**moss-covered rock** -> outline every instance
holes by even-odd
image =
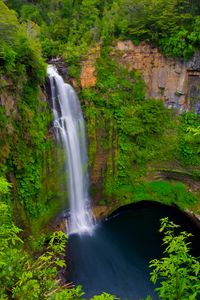
[[[196,129],[199,123],[199,118],[192,113],[187,113],[182,116],[178,116],[173,111],[166,108],[161,101],[152,99],[145,99],[145,85],[140,75],[136,72],[131,72],[117,63],[108,49],[103,48],[100,57],[96,62],[96,84],[92,87],[83,89],[80,95],[87,123],[89,146],[89,154],[91,181],[91,190],[92,196],[96,203],[104,205],[106,204],[114,207],[128,203],[141,200],[137,195],[137,189],[147,183],[155,180],[153,173],[158,173],[160,168],[168,168],[172,171],[178,168],[183,170],[187,174],[189,165],[196,171],[198,168],[196,149],[199,145],[197,139],[193,144],[188,138],[188,127],[191,122]],[[185,181],[180,179],[169,178],[165,177],[167,187],[171,186],[171,190],[180,190],[178,182],[176,186],[175,180],[183,182],[181,200],[171,199],[171,203],[176,203],[181,202],[180,206],[184,207],[184,198],[186,208],[188,204],[187,197],[187,189],[184,188],[184,183],[191,191],[191,186]],[[191,205],[195,205],[198,200],[197,196],[191,195]],[[170,202],[160,195],[157,199],[165,203]],[[190,153],[184,159],[184,153],[188,148]],[[192,167],[189,161],[191,155],[194,166]],[[195,122],[191,121],[195,118]]]

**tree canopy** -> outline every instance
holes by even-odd
[[[106,0],[102,1],[96,0],[53,0],[49,1],[43,0],[23,1],[7,0],[6,3],[12,8],[17,10],[21,20],[30,20],[38,24],[41,28],[41,41],[44,55],[48,57],[54,56],[57,54],[64,55],[68,61],[79,58],[85,53],[88,44],[99,41],[110,43],[113,38],[130,39],[137,43],[143,40],[150,42],[160,47],[163,52],[167,55],[187,58],[191,57],[200,42],[199,17],[199,2],[194,0],[124,0]]]

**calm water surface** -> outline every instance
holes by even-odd
[[[118,210],[109,218],[98,225],[93,235],[71,235],[69,239],[68,248],[68,254],[70,262],[69,271],[70,269],[70,280],[76,285],[81,284],[86,294],[86,298],[89,299],[94,295],[104,292],[116,295],[121,299],[138,300],[150,294],[154,300],[159,299],[154,292],[155,287],[150,281],[148,264],[151,259],[162,257],[162,236],[159,232],[160,223],[160,219],[167,216],[174,222],[183,226],[181,230],[186,230],[196,235],[192,241],[193,255],[200,255],[200,230],[184,215],[178,209],[162,205],[158,203],[144,201],[137,204],[126,206]]]

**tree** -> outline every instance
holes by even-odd
[[[0,37],[1,43],[5,41],[9,42],[11,40],[15,37],[18,27],[18,21],[16,15],[16,14],[13,10],[9,10],[7,6],[4,4],[2,0],[0,0]]]
[[[4,177],[0,177],[0,196],[6,194],[8,194],[11,187],[11,184],[7,182],[7,181]]]
[[[176,235],[176,230],[181,226],[176,225],[167,218],[163,218],[161,221],[161,225],[160,232],[164,233],[163,243],[166,247],[164,253],[166,253],[166,256],[160,259],[155,259],[150,262],[150,268],[152,268],[151,276],[151,280],[154,284],[159,283],[159,287],[156,290],[162,300],[193,300],[197,299],[200,294],[200,263],[199,259],[192,256],[189,252],[190,249],[188,239],[192,234],[188,233],[184,231]]]

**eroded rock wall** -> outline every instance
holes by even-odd
[[[200,55],[198,52],[191,60],[187,62],[172,58],[164,57],[157,48],[145,43],[142,43],[136,47],[131,41],[118,41],[115,51],[117,50],[120,54],[118,58],[119,63],[125,66],[130,70],[137,70],[142,73],[146,86],[146,97],[150,97],[163,100],[168,108],[176,108],[180,112],[186,111],[192,109],[199,110],[200,99],[199,85],[200,87]]]
[[[132,41],[118,41],[112,48],[111,52],[108,57],[104,57],[105,51],[99,59],[101,49],[91,49],[86,59],[82,64],[82,67],[80,79],[82,88],[81,99],[87,123],[89,148],[89,153],[91,184],[91,194],[94,204],[103,204],[114,205],[117,201],[125,203],[130,200],[133,194],[131,188],[136,184],[143,181],[146,182],[160,180],[169,180],[180,181],[187,185],[189,191],[194,191],[196,194],[196,188],[199,184],[196,179],[193,180],[191,169],[187,167],[183,167],[179,154],[174,155],[179,146],[175,137],[177,136],[176,127],[172,130],[166,131],[166,136],[164,136],[164,143],[156,149],[162,155],[155,159],[150,156],[144,170],[142,164],[137,158],[137,150],[135,136],[131,137],[130,141],[124,140],[124,136],[117,125],[119,121],[118,117],[117,110],[121,113],[120,108],[121,102],[118,100],[127,98],[130,103],[130,109],[134,112],[134,108],[130,102],[135,99],[135,94],[131,94],[130,98],[128,97],[130,85],[136,86],[138,77],[143,90],[143,83],[137,75],[133,81],[133,75],[120,67],[122,66],[131,71],[137,71],[141,73],[146,85],[146,98],[154,98],[159,99],[164,102],[167,107],[176,109],[179,113],[190,110],[195,110],[200,114],[200,53],[198,53],[188,62],[165,57],[160,53],[158,49],[148,44],[142,43],[138,46],[133,45]],[[123,88],[120,83],[127,79],[130,83],[125,89],[128,94],[118,94],[118,90],[122,92]],[[113,58],[114,62],[115,68],[110,67],[105,68]],[[119,73],[121,77],[119,81],[116,80]],[[191,173],[191,181],[186,175]],[[126,77],[126,72],[131,75],[128,79]],[[131,156],[130,165],[126,164]],[[167,129],[163,123],[163,130]],[[167,142],[171,143],[169,149]],[[162,170],[167,170],[164,175]],[[111,111],[114,106],[115,112]],[[142,100],[144,94],[142,89]],[[171,142],[169,142],[171,135],[172,137]],[[126,155],[130,149],[129,155]],[[112,116],[116,115],[116,119]],[[125,176],[128,180],[124,180]],[[106,101],[109,99],[110,103]]]
[[[198,113],[200,113],[200,52],[197,52],[193,58],[187,62],[180,60],[163,56],[160,52],[158,48],[143,42],[137,46],[130,41],[118,41],[116,45],[113,48],[112,56],[121,65],[127,67],[130,71],[135,70],[141,73],[146,85],[146,97],[149,98],[161,99],[167,107],[176,109],[179,113],[190,110],[194,110]],[[94,86],[96,83],[96,76],[95,63],[100,54],[100,46],[95,47],[89,52],[88,57],[85,61],[82,66],[81,76],[80,76],[82,88],[86,88]]]
[[[1,75],[0,78],[0,176],[7,178],[12,184],[12,189],[10,199],[12,196],[12,206],[15,220],[20,228],[25,228],[29,231],[30,227],[34,224],[38,224],[38,228],[44,222],[52,215],[52,211],[60,209],[61,203],[65,195],[57,183],[57,179],[61,178],[62,174],[57,171],[58,160],[53,137],[53,132],[51,124],[51,112],[47,103],[47,93],[44,87],[37,85],[28,78],[17,81],[17,78],[12,79]],[[55,206],[54,203],[59,200],[59,205]]]

